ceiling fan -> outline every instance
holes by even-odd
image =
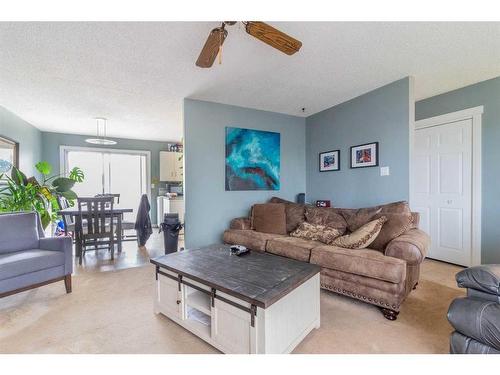
[[[302,47],[302,42],[292,37],[263,22],[253,21],[241,21],[245,26],[246,32],[256,38],[288,55],[292,55],[298,51]],[[236,21],[223,21],[221,26],[213,29],[210,33],[196,62],[196,66],[203,68],[210,68],[213,64],[218,54],[219,56],[219,63],[221,63],[222,46],[228,34],[225,26],[231,26],[237,23]]]

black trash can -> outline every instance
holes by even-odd
[[[183,226],[179,220],[179,215],[176,213],[172,213],[170,214],[164,214],[164,219],[160,226],[160,232],[164,231],[163,232],[164,240],[164,246],[165,254],[168,254],[176,252],[178,247],[178,241],[179,233]]]

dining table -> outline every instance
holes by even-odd
[[[117,207],[113,207],[113,209],[107,209],[104,211],[108,211],[107,215],[112,216],[117,219],[116,224],[116,233],[118,233],[116,242],[118,252],[122,252],[122,228],[123,214],[133,212],[133,208]],[[56,211],[59,216],[60,215],[70,216],[74,218],[75,226],[81,226],[81,221],[80,213],[77,207],[71,207]],[[76,256],[79,256],[81,252],[81,245],[78,240],[75,244],[76,252]],[[87,211],[82,211],[82,218],[89,215]]]

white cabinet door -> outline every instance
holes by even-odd
[[[472,191],[472,119],[432,127],[415,130],[415,143],[413,160],[413,186],[412,209],[422,214],[420,228],[431,235],[431,245],[428,257],[470,267],[472,260],[471,225]]]
[[[172,181],[173,175],[173,160],[172,153],[170,152],[161,151],[160,154],[160,181]]]
[[[157,290],[157,309],[161,312],[166,315],[180,318],[182,310],[182,304],[181,294],[178,289],[178,284],[176,281],[166,277],[158,273]]]
[[[252,332],[255,328],[251,326],[251,318],[249,313],[216,299],[215,306],[212,310],[212,338],[216,344],[223,348],[224,353],[247,354],[251,354],[252,338]]]
[[[174,175],[175,181],[180,182],[184,181],[183,180],[183,162],[182,153],[176,152],[174,152]]]
[[[160,151],[160,181],[175,182],[179,182],[183,181],[183,164],[182,160],[180,160],[182,153],[172,152]]]

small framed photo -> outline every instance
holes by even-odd
[[[319,171],[322,172],[332,171],[336,171],[340,170],[340,150],[333,150],[331,151],[323,152],[319,154]]]
[[[379,165],[378,156],[378,142],[375,142],[356,146],[352,146],[350,149],[350,157],[351,163],[350,168],[355,168],[374,167]]]

